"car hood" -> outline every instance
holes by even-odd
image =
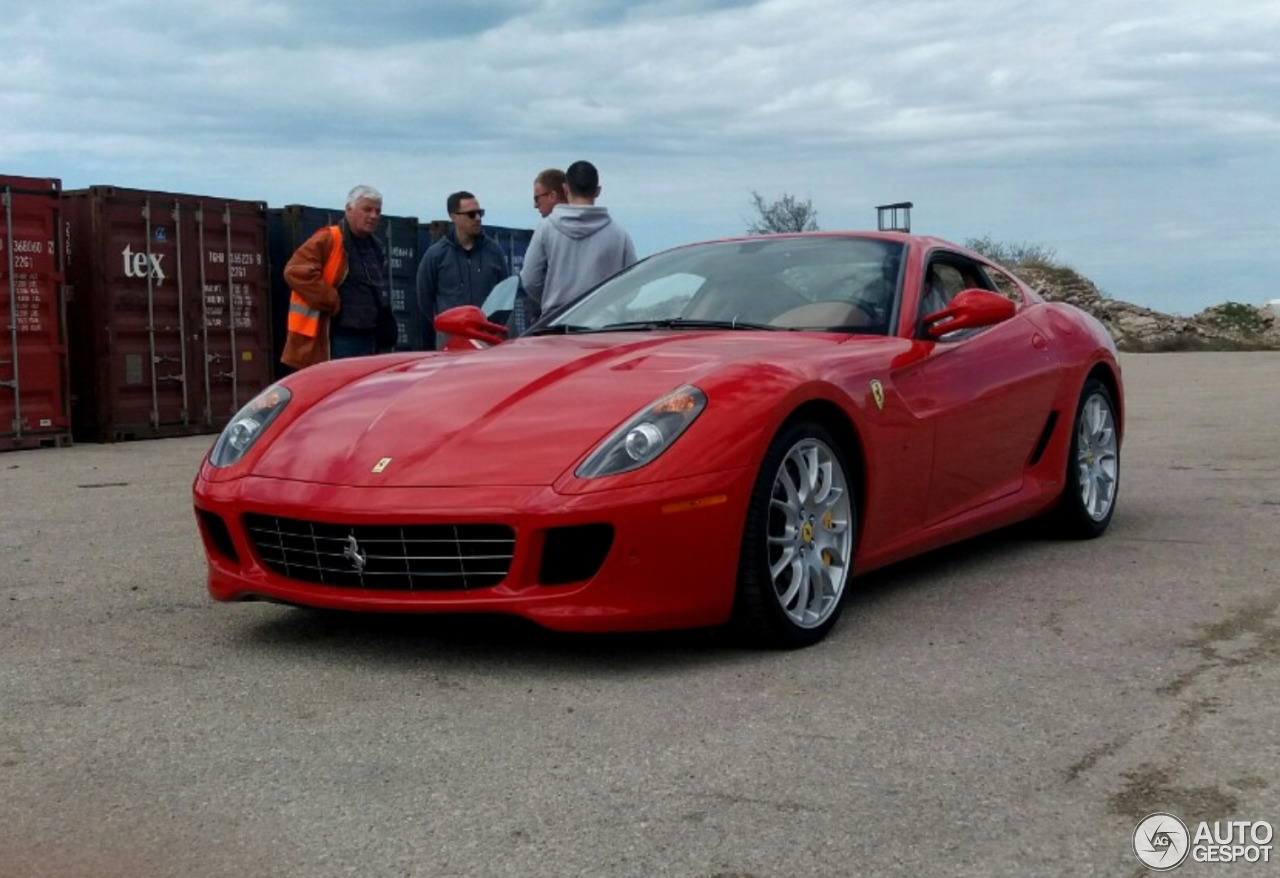
[[[360,378],[312,404],[282,428],[252,469],[259,476],[354,486],[550,485],[631,415],[680,385],[714,380],[715,372],[744,361],[772,362],[812,356],[816,336],[796,333],[706,333],[676,332],[544,337],[519,340],[481,351],[429,356]],[[837,344],[841,338],[830,335],[816,344]],[[308,403],[296,396],[293,405]]]

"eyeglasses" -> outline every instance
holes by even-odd
[[[475,210],[455,213],[458,216],[466,216],[473,220],[481,219],[486,212],[482,209]]]
[[[536,205],[541,199],[551,196],[554,193],[551,191],[547,191],[545,192],[537,193],[536,191],[534,194],[534,201]]]

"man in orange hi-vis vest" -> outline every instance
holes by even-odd
[[[381,244],[374,236],[381,217],[382,195],[370,186],[357,186],[348,194],[343,220],[337,225],[321,228],[299,247],[284,268],[284,277],[291,289],[286,339],[280,362],[297,370],[326,360],[369,354],[391,349],[395,343],[395,321],[383,297],[385,255]]]

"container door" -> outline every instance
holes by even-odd
[[[195,396],[200,400],[199,419],[208,429],[221,429],[241,407],[269,385],[273,371],[271,362],[270,291],[265,254],[267,250],[265,206],[250,202],[221,202],[202,200],[192,205],[194,234],[192,259],[198,268],[194,279],[200,291],[199,306],[188,323],[192,343],[188,369],[196,376]]]
[[[58,245],[60,181],[0,176],[0,450],[62,445],[70,442],[69,382],[62,288],[61,250]]]
[[[180,201],[157,196],[108,193],[96,203],[101,279],[97,292],[103,297],[98,306],[106,308],[109,364],[103,377],[110,381],[98,403],[110,406],[104,421],[112,426],[113,438],[130,438],[143,435],[161,435],[190,427],[198,414],[193,410],[186,365],[185,312],[189,297],[182,244],[183,216]]]

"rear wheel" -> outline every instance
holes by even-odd
[[[790,648],[808,646],[821,640],[835,624],[842,609],[851,572],[857,527],[856,507],[847,466],[837,443],[820,424],[802,421],[786,427],[769,446],[753,489],[742,544],[733,624],[748,641],[759,646]]]
[[[1090,539],[1101,535],[1107,528],[1114,512],[1119,483],[1120,463],[1118,427],[1112,395],[1102,382],[1091,378],[1085,384],[1077,407],[1065,477],[1065,489],[1054,514],[1056,529],[1063,536],[1079,539]]]

